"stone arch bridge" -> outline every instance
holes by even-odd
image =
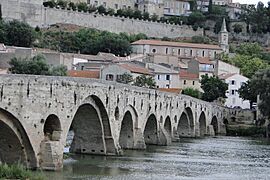
[[[62,168],[63,152],[70,129],[75,133],[69,150],[74,153],[88,154],[111,155],[121,154],[124,149],[145,149],[148,144],[161,145],[169,145],[172,141],[176,141],[181,137],[198,137],[208,135],[225,134],[225,127],[222,120],[226,117],[226,109],[188,96],[166,93],[151,89],[147,89],[99,80],[78,78],[37,76],[17,75],[0,75],[0,161],[9,163],[20,162],[31,168],[41,168],[47,170],[56,170]]]

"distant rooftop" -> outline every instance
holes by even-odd
[[[133,42],[132,45],[149,45],[164,46],[181,47],[191,48],[206,49],[211,49],[222,50],[218,45],[202,44],[190,43],[174,42],[169,41],[153,40],[138,40],[140,41]]]

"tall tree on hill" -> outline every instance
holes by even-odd
[[[209,14],[211,14],[213,10],[213,1],[211,0],[209,2],[208,10]]]

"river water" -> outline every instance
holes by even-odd
[[[191,179],[214,180],[230,179],[257,180],[259,179],[270,180],[270,144],[266,142],[249,138],[231,137],[209,137],[202,139],[182,139],[181,142],[174,143],[170,146],[148,146],[147,150],[143,151],[125,151],[124,156],[111,156],[107,157],[99,156],[79,156],[77,155],[65,160],[64,164],[64,168],[62,172],[46,172],[46,176],[52,180],[57,179],[116,179],[139,180],[152,179],[156,180]]]

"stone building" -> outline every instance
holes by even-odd
[[[170,67],[167,67],[163,65],[152,63],[147,63],[146,66],[148,69],[152,70],[154,75],[155,75],[155,81],[158,89],[159,88],[180,88],[179,71],[177,71]]]
[[[223,52],[221,48],[217,45],[203,44],[188,43],[174,42],[167,41],[153,40],[138,40],[140,41],[133,42],[132,45],[132,49],[134,54],[142,54],[163,55],[169,56],[184,57],[208,57],[212,59],[214,58],[216,54]]]
[[[191,13],[190,4],[190,0],[164,0],[164,16],[174,16],[189,15]]]
[[[197,89],[201,91],[202,91],[200,85],[199,79],[199,75],[194,73],[188,72],[187,70],[181,69],[179,75],[180,83],[180,87],[183,89],[190,88]]]

